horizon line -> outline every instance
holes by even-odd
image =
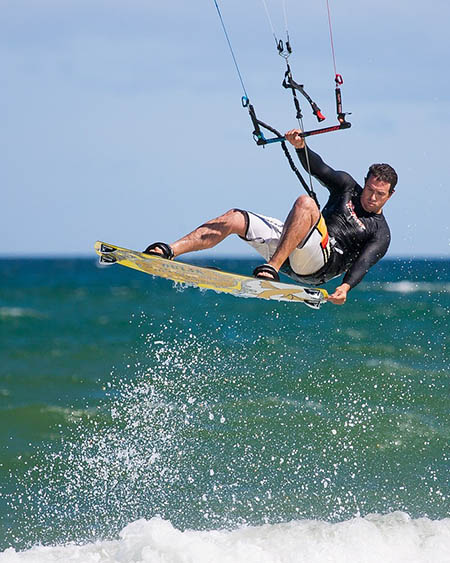
[[[95,260],[97,257],[95,253],[85,254],[76,253],[70,254],[55,253],[45,254],[0,254],[0,260],[41,260],[49,259],[72,260],[77,259],[84,260],[91,259]],[[380,261],[391,260],[450,260],[450,254],[447,256],[440,254],[433,254],[403,255],[399,254],[397,255],[391,255],[383,257]],[[240,254],[218,254],[205,251],[200,256],[196,253],[190,253],[195,260],[205,258],[210,259],[249,260],[257,260],[259,256],[248,256]]]

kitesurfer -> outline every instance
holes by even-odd
[[[301,195],[295,202],[285,222],[249,211],[234,208],[222,215],[203,224],[189,234],[169,245],[155,242],[146,248],[145,253],[156,253],[170,259],[185,253],[214,247],[231,234],[236,234],[259,252],[268,262],[254,269],[253,276],[279,281],[279,270],[297,281],[308,284],[320,285],[344,273],[343,281],[328,298],[333,304],[344,304],[349,290],[356,286],[372,266],[384,256],[390,244],[390,231],[382,211],[384,206],[394,192],[398,178],[394,169],[389,164],[373,164],[369,169],[362,188],[347,172],[334,170],[322,161],[321,157],[305,146],[300,129],[293,129],[284,136],[295,148],[301,163],[330,193],[328,201],[321,213],[315,201],[309,195]]]

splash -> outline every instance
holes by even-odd
[[[131,522],[159,517],[181,532],[188,529],[209,531],[294,521],[325,519],[336,524],[373,511],[381,514],[397,510],[417,514],[442,514],[446,504],[445,465],[441,445],[446,438],[445,431],[422,414],[424,382],[418,387],[409,369],[403,372],[403,366],[345,362],[344,343],[335,349],[330,345],[327,358],[304,354],[304,349],[314,350],[315,336],[293,331],[282,336],[270,328],[279,325],[279,317],[261,317],[252,325],[238,316],[220,315],[205,328],[204,320],[173,315],[162,322],[143,314],[137,321],[142,336],[121,367],[116,368],[105,390],[105,398],[94,412],[73,413],[70,436],[55,450],[39,450],[28,462],[29,468],[9,502],[11,513],[19,515],[12,544],[29,547],[37,543],[93,542],[111,540]],[[427,384],[429,392],[441,391],[439,378],[445,374],[434,374]],[[25,539],[17,530],[27,531]]]

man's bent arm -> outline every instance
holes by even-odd
[[[285,135],[286,140],[294,146],[303,168],[309,173],[309,172],[323,185],[331,192],[336,191],[341,191],[347,186],[349,182],[355,183],[354,179],[346,172],[336,171],[326,164],[324,162],[321,157],[306,146],[305,141],[300,135],[301,129],[294,129],[287,132]]]
[[[338,305],[343,305],[346,301],[347,293],[361,281],[371,267],[381,259],[385,254],[388,248],[390,238],[386,236],[385,240],[374,240],[368,243],[363,250],[358,258],[344,276],[342,284],[336,288],[334,292],[328,296],[329,301]]]
[[[342,191],[349,181],[354,181],[348,173],[335,170],[325,163],[320,156],[309,148],[304,148],[296,149],[297,154],[304,169],[308,172],[310,171],[313,177],[315,178],[331,192],[338,191]]]
[[[343,278],[343,283],[347,284],[352,288],[359,284],[370,268],[380,260],[386,253],[388,249],[390,241],[390,236],[387,236],[382,239],[375,239],[366,244],[358,258],[352,265]]]

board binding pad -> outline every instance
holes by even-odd
[[[273,281],[269,279],[244,276],[210,268],[197,266],[174,260],[169,260],[156,255],[151,255],[123,248],[97,240],[95,250],[99,256],[99,262],[106,265],[119,264],[151,275],[168,279],[178,283],[246,298],[257,298],[271,300],[303,303],[309,307],[317,309],[327,300],[328,294],[325,289],[317,288],[308,288],[295,284],[289,284]]]

